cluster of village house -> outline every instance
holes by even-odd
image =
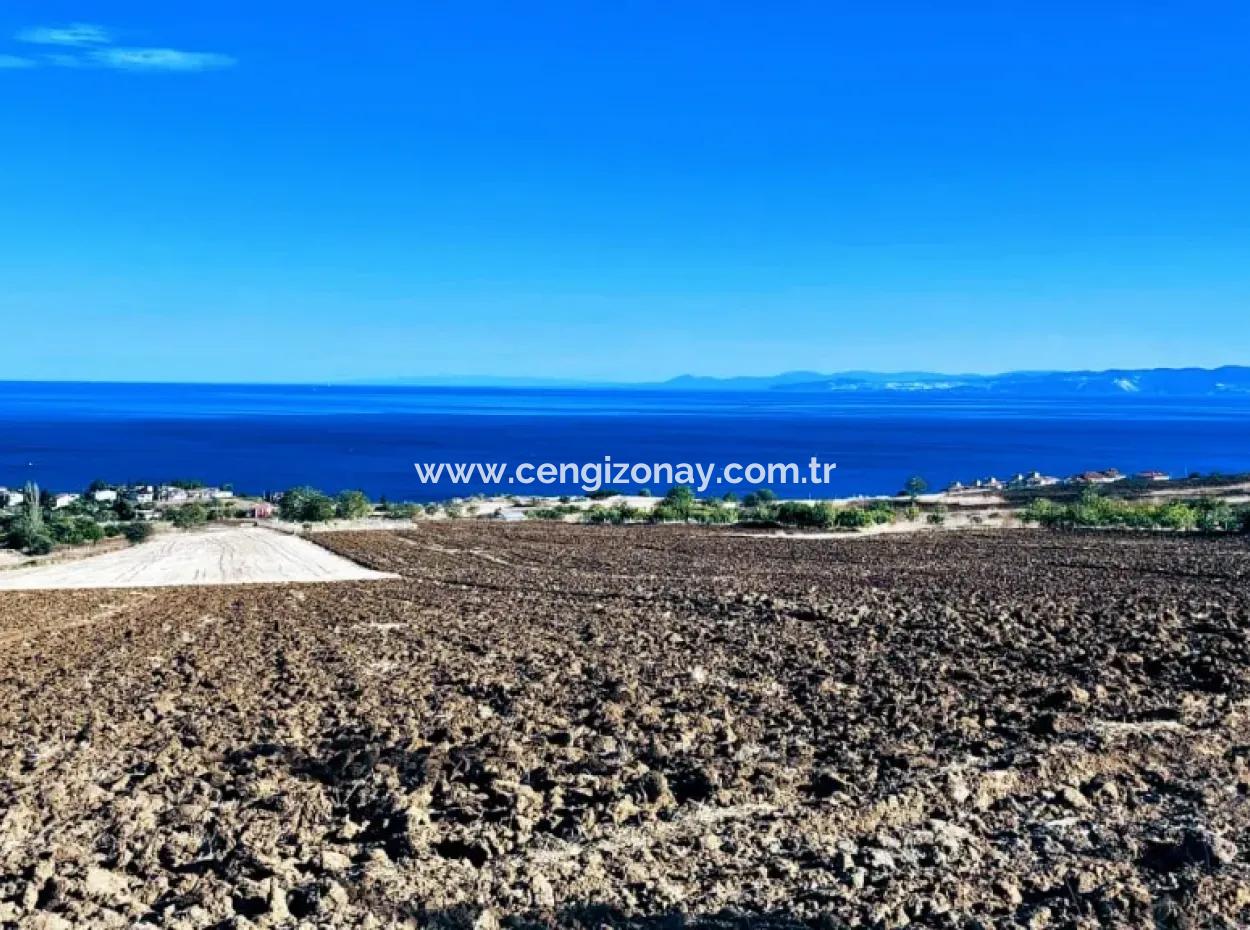
[[[133,485],[128,487],[99,489],[82,494],[74,493],[56,493],[50,499],[51,508],[56,509],[67,507],[85,497],[99,504],[111,505],[121,499],[131,502],[141,518],[154,519],[162,507],[198,503],[209,503],[235,500],[235,495],[232,491],[215,487],[186,488],[170,485]],[[24,491],[0,487],[0,507],[13,508],[25,503]],[[242,508],[252,517],[271,517],[274,511],[270,503],[247,500]]]
[[[1005,482],[995,477],[979,479],[968,485],[957,481],[948,486],[947,491],[951,492],[1035,488],[1057,485],[1091,485],[1112,483],[1129,478],[1114,467],[1101,471],[1085,471],[1065,479],[1044,475],[1036,471],[1026,474],[1021,473]],[[1150,481],[1167,481],[1171,477],[1166,473],[1152,470],[1140,472],[1132,476],[1136,479]]]

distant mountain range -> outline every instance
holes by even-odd
[[[1212,369],[1196,368],[1115,369],[1099,371],[1025,371],[996,374],[955,374],[919,371],[886,372],[856,371],[825,373],[813,371],[792,371],[770,376],[743,376],[723,378],[684,375],[661,382],[641,383],[601,382],[535,377],[450,376],[401,378],[351,382],[358,385],[471,388],[588,389],[646,389],[711,392],[757,392],[834,393],[867,395],[930,394],[1059,397],[1195,397],[1250,396],[1250,366],[1226,366]]]
[[[666,389],[705,391],[763,391],[868,393],[937,393],[1054,396],[1174,396],[1203,397],[1250,395],[1250,366],[1226,366],[1213,369],[1194,368],[1116,369],[1101,371],[1025,371],[989,375],[922,372],[883,373],[858,371],[828,374],[806,371],[785,372],[776,376],[717,378],[684,375],[659,384]]]

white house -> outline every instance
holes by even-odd
[[[208,502],[218,500],[226,500],[234,498],[233,492],[224,490],[214,487],[191,488],[184,492],[185,496],[184,500],[196,502]],[[173,499],[171,498],[165,498],[162,493],[162,499]]]
[[[137,504],[149,504],[154,502],[155,498],[155,489],[151,486],[134,486],[127,493],[127,498]]]
[[[53,509],[60,509],[66,507],[79,500],[80,495],[76,493],[61,493],[54,496],[52,500]]]
[[[104,489],[93,492],[92,497],[98,503],[111,503],[117,501],[119,495],[117,491],[112,489]]]
[[[0,487],[0,506],[13,507],[17,507],[22,505],[25,499],[24,493]]]
[[[1056,485],[1061,483],[1061,479],[1057,477],[1042,475],[1040,472],[1034,471],[1025,477],[1024,482],[1028,487],[1040,487]]]

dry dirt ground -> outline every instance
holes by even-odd
[[[260,528],[234,527],[186,532],[166,532],[140,545],[72,561],[0,572],[0,591],[17,590],[248,584],[253,583],[362,580],[385,577],[300,538]]]
[[[1230,928],[1250,926],[1250,588],[1250,550],[1244,540],[959,532],[813,542],[732,537],[690,528],[446,523],[402,531],[319,536],[336,551],[403,578],[365,583],[99,591],[7,592],[0,597],[0,924],[32,928],[116,927],[685,926]]]

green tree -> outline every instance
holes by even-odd
[[[1179,530],[1192,530],[1197,524],[1197,514],[1193,507],[1181,502],[1175,502],[1167,505],[1162,509],[1159,515],[1159,524],[1165,528]]]
[[[1054,526],[1065,509],[1049,499],[1039,498],[1031,501],[1019,514],[1019,518],[1024,524],[1036,523],[1045,527]]]
[[[1204,498],[1196,502],[1198,528],[1206,532],[1229,532],[1236,531],[1240,525],[1240,518],[1232,506],[1226,501],[1217,499]]]
[[[928,485],[924,478],[919,475],[912,475],[906,481],[903,487],[903,491],[913,500],[927,491]]]
[[[373,505],[369,498],[360,490],[348,490],[340,493],[337,498],[335,508],[337,517],[344,519],[359,519],[369,516],[373,511]]]
[[[41,491],[36,483],[28,482],[24,486],[22,511],[30,531],[34,533],[43,532],[44,526]]]
[[[48,533],[44,532],[30,536],[26,541],[25,545],[21,547],[29,554],[34,555],[43,555],[51,552],[54,546],[54,541]]]
[[[323,522],[333,519],[337,512],[334,501],[326,495],[319,494],[312,497],[305,504],[302,518],[303,522]]]
[[[336,513],[335,501],[317,489],[306,486],[298,486],[283,493],[279,506],[279,514],[282,519],[294,522],[321,522],[332,519]]]
[[[88,517],[80,517],[75,520],[75,527],[78,538],[81,543],[88,543],[93,545],[103,539],[105,534],[101,526],[94,520]]]
[[[664,507],[671,516],[670,519],[679,520],[687,519],[690,515],[691,511],[695,504],[695,495],[690,487],[681,485],[671,487],[662,500],[660,506]]]
[[[754,508],[769,504],[777,500],[777,496],[771,489],[765,488],[759,488],[747,494],[742,501],[743,505],[748,508]]]
[[[278,508],[279,516],[283,519],[288,521],[297,522],[302,520],[304,509],[309,499],[314,495],[321,493],[310,487],[306,486],[297,486],[283,492],[279,501]]]
[[[5,542],[9,547],[24,551],[30,554],[44,554],[51,551],[55,540],[45,524],[41,492],[36,484],[28,481],[23,490],[23,501],[16,515],[10,522],[5,535]]]

